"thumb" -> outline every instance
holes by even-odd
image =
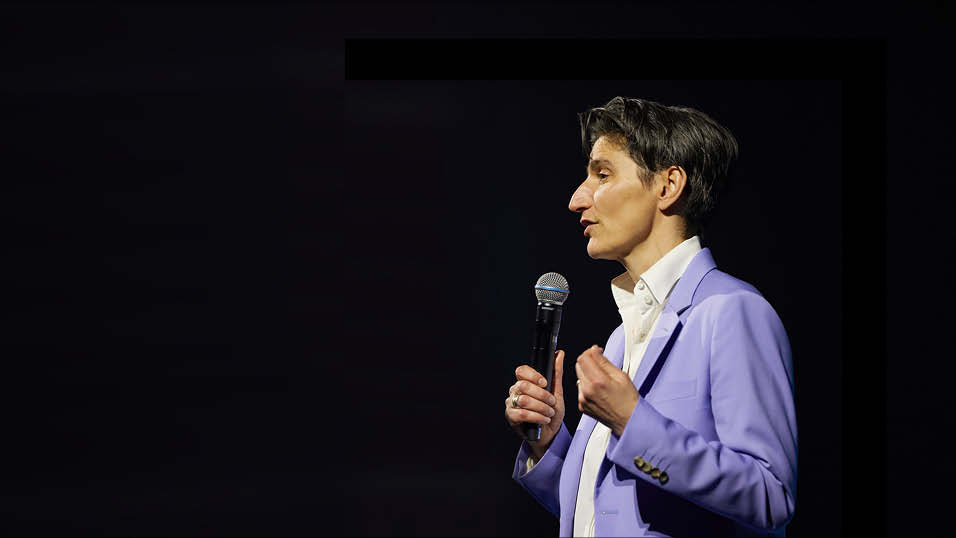
[[[556,399],[560,401],[563,399],[563,366],[564,352],[563,350],[559,350],[556,355],[553,383],[553,391]]]

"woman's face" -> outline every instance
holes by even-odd
[[[629,254],[649,236],[657,210],[658,198],[653,187],[657,186],[657,177],[651,188],[646,188],[640,178],[643,169],[628,155],[627,151],[603,135],[595,143],[592,149],[585,179],[573,194],[569,206],[570,211],[581,213],[582,224],[587,226],[583,235],[589,238],[587,252],[591,258],[621,260]]]

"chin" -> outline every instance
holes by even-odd
[[[596,242],[594,238],[591,238],[587,245],[587,252],[589,256],[593,259],[607,259],[608,253],[603,250]]]

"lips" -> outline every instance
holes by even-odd
[[[585,236],[589,236],[589,231],[590,227],[596,224],[595,222],[587,220],[588,219],[583,219],[582,218],[581,223],[585,228],[584,233]]]

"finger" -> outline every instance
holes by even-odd
[[[594,356],[593,358],[592,348],[587,349],[578,358],[576,362],[576,369],[579,379],[590,381],[592,382],[599,379],[603,376],[602,370],[597,366]]]
[[[518,423],[525,422],[540,424],[548,424],[551,422],[551,418],[535,411],[527,409],[522,409],[508,408],[506,411],[506,418],[513,425]]]
[[[586,371],[593,372],[592,376],[600,375],[605,376],[611,376],[615,370],[619,370],[607,357],[603,355],[603,348],[596,345],[594,345],[586,351],[589,358],[589,360],[585,366],[591,365],[594,369]]]
[[[525,379],[542,387],[546,386],[546,380],[544,376],[528,365],[521,365],[516,370],[516,377],[519,379]]]
[[[583,413],[587,410],[585,406],[586,402],[585,392],[585,387],[581,387],[586,383],[582,382],[578,384],[578,392],[577,396],[578,404],[578,410]]]
[[[560,350],[556,353],[554,377],[554,394],[557,400],[563,400],[563,373],[564,351]]]
[[[601,359],[607,360],[603,355],[603,348],[595,344],[583,352],[585,353],[597,362]]]
[[[587,351],[592,359],[594,365],[606,371],[609,371],[617,369],[611,361],[605,356],[603,354],[604,349],[596,345],[594,345]]]
[[[553,417],[556,411],[553,406],[547,404],[539,400],[533,398],[525,394],[517,395],[518,408],[514,407],[514,397],[506,398],[506,406],[510,409],[524,409],[536,412],[548,417]]]
[[[596,371],[600,372],[600,377],[595,377],[592,379],[603,379],[609,384],[613,384],[617,382],[634,382],[621,367],[617,366],[598,350],[602,349],[596,346],[591,351],[589,364],[593,365]]]
[[[576,369],[577,379],[576,383],[577,387],[577,394],[580,401],[584,390],[584,385],[589,385],[590,381],[586,374],[584,372],[580,363],[577,363],[575,369]]]
[[[525,380],[519,380],[512,388],[510,392],[510,396],[517,394],[525,395],[531,398],[542,402],[552,407],[556,402],[555,397],[545,389],[533,384],[529,381]]]

